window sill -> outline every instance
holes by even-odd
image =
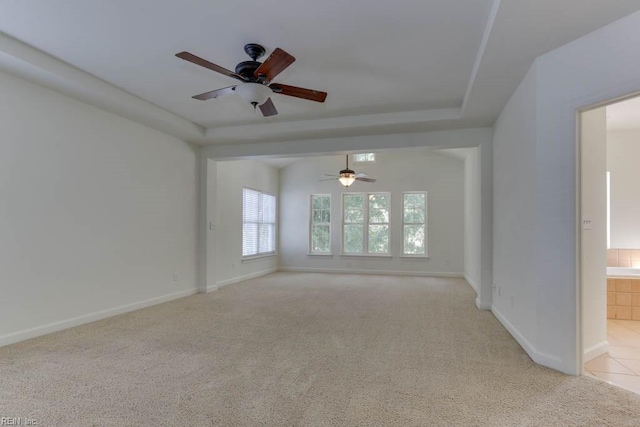
[[[270,258],[276,258],[278,254],[274,253],[269,253],[271,254],[266,254],[251,256],[244,257],[241,259],[241,263],[248,263],[263,260]]]
[[[412,259],[419,260],[423,260],[431,258],[427,255],[402,255],[397,258],[399,258],[407,260]]]
[[[359,258],[363,258],[388,259],[392,259],[393,257],[392,255],[386,254],[351,254],[341,253],[340,256],[342,257]]]
[[[305,255],[309,256],[318,257],[333,257],[333,254],[331,253],[308,253]]]

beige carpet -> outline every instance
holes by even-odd
[[[476,311],[473,292],[463,280],[427,278],[279,273],[226,287],[216,292],[194,296],[13,345],[0,349],[0,416],[30,417],[43,426],[109,426],[378,425],[417,426],[489,425],[493,426],[640,425],[640,396],[589,378],[567,376],[534,364],[490,312]]]

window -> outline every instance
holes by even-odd
[[[411,256],[427,256],[426,245],[426,216],[427,212],[426,197],[426,192],[403,192],[403,254]]]
[[[271,254],[275,254],[276,203],[275,196],[265,193],[247,188],[243,188],[243,213],[242,256],[247,257]]]
[[[354,163],[369,162],[374,162],[375,160],[375,153],[359,153],[353,155],[353,159]]]
[[[343,253],[351,255],[389,255],[389,227],[390,193],[371,193],[367,194],[357,193],[344,193],[343,198]]]
[[[310,224],[310,248],[309,250],[311,254],[329,254],[331,251],[331,244],[330,233],[331,229],[330,224],[331,195],[311,195]]]

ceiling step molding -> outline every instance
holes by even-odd
[[[205,132],[203,128],[177,115],[148,102],[92,75],[67,64],[26,44],[0,33],[0,70],[110,112],[145,125],[181,139],[197,142],[204,139]]]

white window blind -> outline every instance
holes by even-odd
[[[405,192],[403,195],[403,255],[426,256],[427,254],[426,224],[427,220],[427,207],[426,192]]]
[[[275,253],[276,211],[276,203],[275,196],[265,193],[247,188],[243,188],[243,216],[242,255],[244,257]]]

